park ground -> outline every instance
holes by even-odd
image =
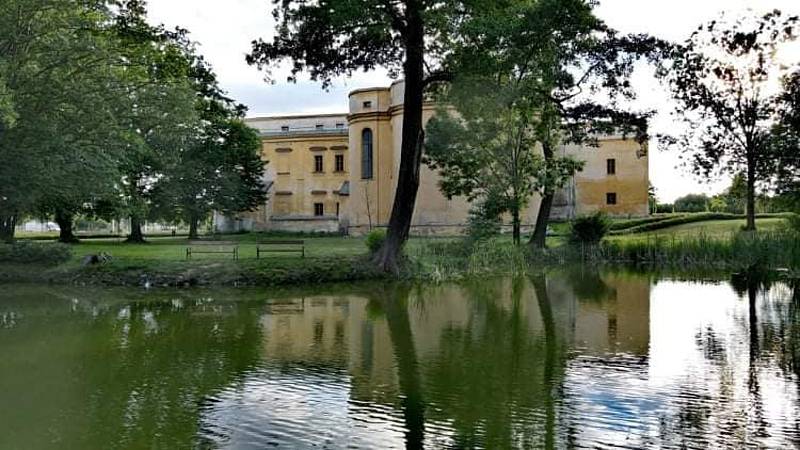
[[[363,237],[330,236],[293,236],[247,233],[216,237],[225,241],[236,242],[239,248],[239,259],[235,261],[229,254],[195,255],[190,261],[186,261],[186,250],[189,244],[185,237],[149,237],[147,244],[129,244],[118,238],[84,239],[81,243],[73,245],[71,260],[56,267],[33,268],[5,264],[0,272],[0,282],[26,281],[80,284],[152,285],[159,286],[217,284],[231,285],[244,284],[262,285],[352,281],[383,276],[373,270],[368,262],[367,248]],[[452,249],[460,248],[461,237],[412,237],[406,248],[412,268],[407,277],[442,279],[460,273],[474,274],[491,268],[499,260],[511,260],[515,257],[510,237],[502,236],[491,242],[491,249],[478,256],[453,253]],[[713,239],[731,238],[744,226],[744,219],[706,220],[638,233],[609,235],[605,238],[608,243],[624,244],[660,239],[684,241],[703,236]],[[256,258],[257,241],[288,238],[305,240],[305,258],[292,254],[273,253]],[[548,238],[548,246],[556,249],[565,245],[570,224],[556,223],[551,227],[553,235]],[[759,234],[785,228],[785,219],[778,217],[758,218]],[[86,255],[111,254],[111,262],[84,268],[82,262]],[[25,239],[35,236],[22,234],[18,238]]]

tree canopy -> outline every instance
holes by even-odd
[[[780,80],[788,71],[776,57],[783,43],[796,39],[798,17],[788,17],[776,10],[760,17],[745,16],[733,19],[723,17],[700,27],[685,44],[676,50],[673,67],[664,74],[672,89],[673,96],[679,105],[675,117],[684,123],[684,132],[677,136],[664,136],[661,141],[667,148],[674,147],[683,151],[689,164],[697,174],[706,177],[721,173],[744,173],[747,181],[747,229],[755,231],[755,193],[757,184],[771,185],[778,170],[775,148],[771,138],[774,126],[778,123],[781,100]]]

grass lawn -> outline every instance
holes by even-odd
[[[133,262],[139,260],[168,261],[184,261],[188,242],[186,237],[150,237],[147,244],[127,244],[118,239],[85,239],[79,244],[73,247],[73,260],[75,264],[87,255],[105,252],[113,256],[115,260]],[[264,240],[303,239],[305,243],[307,257],[314,258],[337,257],[351,257],[364,255],[367,251],[364,237],[323,236],[319,237],[272,236],[259,233],[224,235],[221,240],[238,242],[240,260],[251,260],[256,258],[256,241]],[[667,237],[688,237],[703,234],[712,237],[728,237],[745,225],[745,220],[713,220],[679,225],[659,230],[635,234],[611,236],[605,238],[610,241],[628,241],[650,239],[656,236]],[[408,253],[413,254],[433,242],[440,242],[458,238],[452,237],[412,237],[407,246]],[[552,236],[548,238],[548,246],[555,247],[563,244],[570,225],[564,221],[551,224],[551,230],[562,236]],[[777,229],[785,219],[780,218],[757,219],[758,229],[762,231]],[[224,255],[193,255],[193,261],[223,261],[231,259]],[[290,254],[272,253],[261,257],[273,259],[300,259]],[[499,239],[502,244],[512,241],[510,236],[504,236]]]
[[[674,238],[698,236],[702,234],[711,237],[727,238],[739,231],[745,226],[746,220],[714,220],[684,224],[658,230],[641,233],[610,236],[605,239],[612,241],[621,241],[640,240],[657,237],[655,236]],[[757,231],[772,231],[777,229],[785,223],[785,219],[781,218],[762,218],[756,220]]]

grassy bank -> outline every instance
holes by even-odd
[[[755,265],[770,268],[800,268],[800,236],[784,227],[784,220],[776,216],[758,219],[759,233],[742,233],[738,231],[745,222],[740,219],[694,221],[652,231],[610,236],[597,246],[585,247],[567,245],[561,236],[549,239],[550,250],[531,253],[527,247],[516,248],[507,235],[470,245],[461,238],[411,238],[405,249],[406,263],[400,277],[411,279],[440,281],[494,274],[523,274],[546,265],[572,264],[637,266],[651,268],[680,268],[694,270],[739,270]],[[0,263],[0,282],[19,282],[91,285],[140,285],[163,286],[226,285],[280,285],[343,282],[384,278],[371,266],[363,238],[320,236],[305,236],[307,258],[275,253],[256,260],[256,241],[267,238],[280,239],[287,236],[268,236],[260,234],[223,235],[224,240],[238,242],[240,258],[237,262],[223,255],[200,256],[190,261],[185,261],[186,240],[172,237],[153,238],[146,244],[129,244],[109,239],[87,240],[71,247],[72,255],[65,263],[56,265]],[[85,267],[80,263],[85,255],[112,254],[111,262]],[[627,222],[628,229],[656,223],[640,221]],[[36,243],[41,247],[56,244]]]
[[[608,264],[659,267],[723,269],[736,271],[754,267],[769,269],[787,268],[792,269],[800,268],[800,236],[796,232],[775,229],[770,231],[718,233],[682,234],[643,236],[632,239],[611,239],[594,246],[566,246],[551,250],[546,256],[550,261],[567,262],[577,261],[586,264]]]
[[[66,264],[58,266],[0,264],[0,283],[40,283],[86,285],[174,287],[205,286],[266,286],[312,284],[378,279],[385,276],[375,270],[361,257],[331,257],[327,258],[311,257],[306,259],[274,258],[259,261],[253,260],[231,261],[211,260],[182,262],[178,261],[138,260],[117,260],[93,266],[82,267],[78,264]]]

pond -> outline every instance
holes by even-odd
[[[800,441],[800,296],[786,283],[762,284],[721,281],[679,281],[629,273],[570,270],[514,279],[499,278],[440,285],[368,284],[296,290],[122,290],[3,285],[0,295],[0,449],[129,449],[396,448],[687,448],[796,447]]]

